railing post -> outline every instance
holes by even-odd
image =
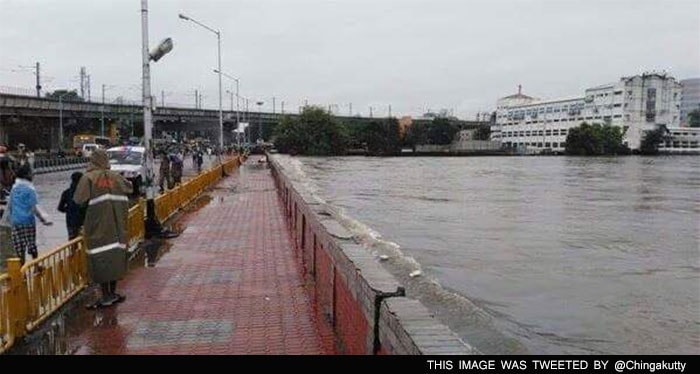
[[[21,271],[21,262],[19,258],[12,258],[7,260],[8,269],[8,273],[10,277],[10,290],[9,311],[11,323],[9,327],[11,335],[18,338],[22,337],[26,334],[26,330],[28,309],[28,294],[27,285]]]

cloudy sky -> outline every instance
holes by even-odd
[[[177,17],[179,11],[222,31],[223,71],[240,78],[242,96],[265,102],[263,110],[272,110],[272,97],[276,97],[277,111],[284,100],[286,111],[294,111],[307,100],[347,114],[352,102],[353,112],[368,115],[370,105],[376,115],[385,115],[390,104],[394,114],[419,114],[427,109],[449,108],[459,117],[470,118],[478,111],[493,110],[497,98],[513,93],[521,83],[525,93],[544,98],[579,95],[587,87],[614,81],[621,76],[662,69],[681,79],[700,76],[700,1],[692,0],[358,0],[150,0],[149,4],[151,45],[168,36],[174,39],[175,50],[152,67],[154,93],[165,92],[166,105],[177,103],[193,106],[195,88],[203,93],[204,107],[218,106],[216,67],[216,35]],[[108,99],[120,96],[136,99],[140,96],[141,58],[140,0],[0,0],[0,86],[31,90],[34,85],[32,70],[26,67],[40,61],[45,89],[79,88],[78,68],[84,65],[91,76],[93,100],[101,96],[101,84],[105,84]],[[233,88],[232,81],[224,80],[226,90]]]

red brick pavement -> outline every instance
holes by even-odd
[[[181,220],[185,229],[182,235],[169,241],[172,246],[153,268],[140,268],[132,270],[125,281],[119,283],[119,291],[127,296],[127,300],[118,306],[84,314],[92,321],[67,342],[70,350],[79,354],[335,354],[333,334],[326,324],[316,319],[313,302],[305,289],[298,262],[293,251],[293,241],[287,228],[282,205],[278,199],[269,169],[258,166],[255,159],[250,159],[237,174],[221,182],[211,193],[212,200],[205,206]]]

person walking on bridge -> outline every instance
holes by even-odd
[[[92,281],[101,285],[102,298],[95,303],[87,306],[90,309],[111,306],[126,299],[116,292],[117,281],[123,278],[127,270],[127,246],[128,242],[127,223],[129,203],[128,196],[132,191],[132,187],[126,179],[117,173],[110,170],[109,160],[106,151],[102,149],[97,149],[92,153],[87,171],[79,180],[73,198],[78,205],[87,205],[84,226],[84,231],[87,248],[88,260],[88,267]]]
[[[36,243],[36,225],[35,216],[39,218],[42,223],[47,226],[52,224],[48,217],[38,205],[38,196],[32,181],[32,175],[30,166],[27,163],[18,168],[15,183],[10,194],[10,218],[12,225],[12,231],[11,235],[14,249],[23,265],[25,261],[25,256],[28,252],[33,259],[38,258],[38,251]]]
[[[83,206],[80,206],[74,202],[73,198],[77,185],[83,174],[82,172],[75,172],[71,174],[71,183],[69,188],[63,191],[57,209],[60,212],[64,213],[66,216],[66,224],[69,241],[79,236],[79,231],[83,224],[85,214],[85,210]]]

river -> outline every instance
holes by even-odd
[[[420,298],[465,340],[484,353],[605,354],[700,354],[700,157],[460,157],[372,158],[358,157],[286,159],[296,164],[316,194],[348,216],[368,226],[355,225],[354,230],[367,230],[371,237],[399,248],[408,265],[405,271],[421,267],[424,278],[438,284],[443,296],[427,295],[436,292],[434,287],[414,287],[414,296]],[[465,309],[441,307],[451,293],[471,307]],[[469,316],[477,312],[487,316],[488,322]],[[493,330],[504,336],[493,338]]]

